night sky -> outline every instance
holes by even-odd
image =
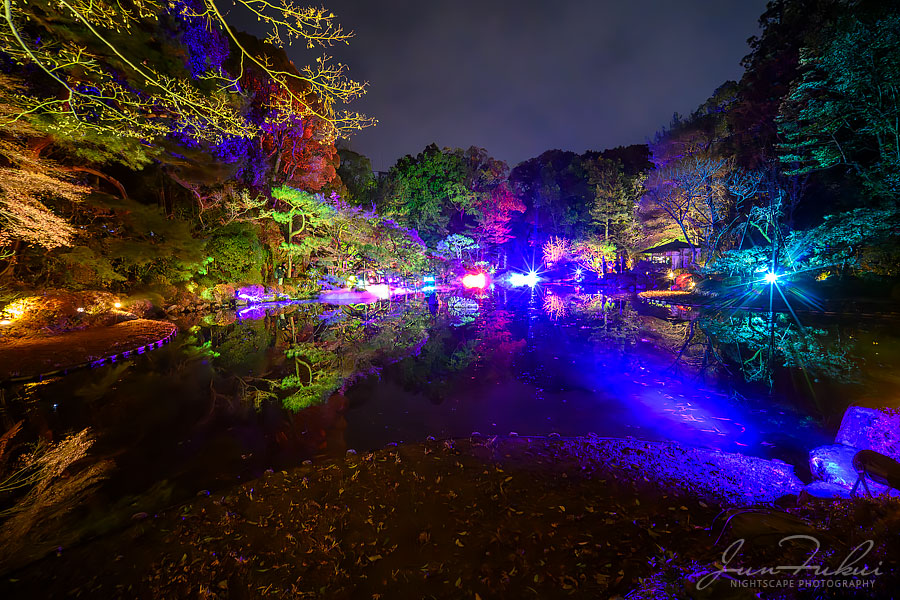
[[[579,152],[645,142],[677,112],[690,113],[724,81],[741,77],[740,59],[750,51],[745,40],[758,32],[757,22],[767,0],[627,0],[623,1],[477,0],[323,0],[341,24],[357,33],[349,46],[337,46],[328,52],[349,66],[352,78],[369,82],[368,94],[352,106],[380,121],[377,126],[351,136],[350,147],[370,157],[376,170],[387,170],[401,155],[418,153],[430,142],[452,147],[480,146],[511,165],[554,148]],[[232,25],[259,34],[255,24],[231,15]],[[299,65],[309,58],[300,48],[288,52]]]

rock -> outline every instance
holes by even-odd
[[[813,476],[822,482],[836,485],[850,491],[858,479],[857,473],[852,464],[853,457],[860,449],[840,444],[817,447],[810,452],[810,468]],[[890,491],[887,487],[867,479],[868,487],[872,494],[876,496],[885,494]],[[865,495],[865,488],[860,484],[857,494]],[[898,492],[894,491],[889,495],[898,495]]]
[[[794,507],[797,505],[798,497],[796,494],[785,494],[775,500],[774,504],[781,509],[785,509]]]
[[[836,443],[860,449],[870,449],[890,457],[896,460],[900,460],[900,410],[894,409],[878,409],[852,406],[845,412],[840,428],[836,437]]]
[[[821,446],[812,450],[809,455],[809,463],[812,476],[818,480],[839,485],[849,489],[856,481],[857,475],[852,465],[852,459],[858,449],[847,445],[839,444]]]
[[[850,489],[837,484],[820,481],[816,481],[806,486],[803,491],[806,494],[815,498],[831,499],[832,498],[850,498]]]

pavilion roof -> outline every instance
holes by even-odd
[[[655,247],[644,250],[642,253],[653,254],[665,253],[690,248],[691,246],[685,242],[681,241],[673,241]]]

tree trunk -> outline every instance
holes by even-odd
[[[123,199],[128,199],[128,196],[124,187],[118,180],[97,170],[87,167],[76,167],[62,166],[58,169],[65,171],[72,172],[84,172],[93,175],[106,181],[116,188]]]
[[[293,220],[292,218],[288,224],[288,234],[287,238],[288,246],[288,252],[287,277],[289,280],[292,276],[292,271],[293,261],[292,263],[293,254],[290,247],[292,243],[293,231]]]
[[[53,136],[46,136],[39,138],[33,138],[28,141],[28,147],[32,157],[36,159],[39,158],[42,152],[53,143]]]

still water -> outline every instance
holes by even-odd
[[[172,344],[130,361],[2,391],[3,430],[21,419],[31,439],[55,440],[89,426],[97,439],[90,458],[113,460],[114,466],[91,510],[154,510],[206,490],[213,490],[312,458],[380,448],[388,443],[484,434],[629,436],[651,440],[668,440],[779,459],[795,464],[802,477],[808,449],[832,441],[847,405],[897,406],[900,358],[897,329],[890,322],[825,320],[758,313],[720,313],[653,305],[629,295],[613,295],[559,286],[421,295],[367,305],[295,304],[260,306],[180,321],[181,332]]]

